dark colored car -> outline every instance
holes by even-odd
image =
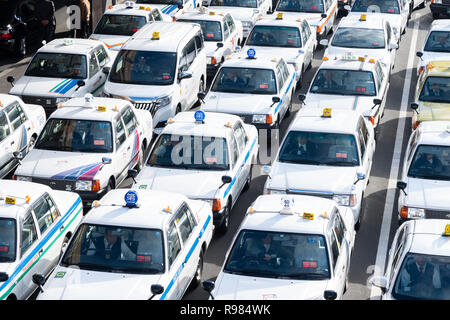
[[[34,15],[34,0],[10,0],[4,1],[0,1],[0,51],[6,51],[20,57],[26,56],[27,48],[33,44],[33,40],[38,39],[37,35],[39,32],[39,23]]]

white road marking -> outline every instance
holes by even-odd
[[[403,142],[405,125],[405,120],[407,116],[407,110],[408,106],[412,72],[414,68],[414,62],[419,26],[419,22],[415,20],[413,28],[411,42],[411,47],[409,51],[408,64],[407,62],[406,72],[402,94],[401,107],[399,114],[399,120],[397,130],[393,156],[389,178],[384,210],[377,251],[374,274],[376,276],[384,275],[388,245],[391,221],[394,208],[396,189],[396,185],[399,173],[400,167],[402,146]],[[370,300],[381,299],[381,290],[373,285],[371,289]]]

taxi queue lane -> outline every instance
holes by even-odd
[[[365,196],[365,212],[361,226],[357,234],[350,267],[349,281],[350,285],[343,299],[359,300],[370,298],[371,288],[367,285],[367,281],[375,269],[375,263],[384,208],[395,140],[407,62],[407,58],[410,51],[416,52],[422,44],[425,36],[431,24],[432,20],[430,9],[427,5],[425,9],[414,10],[406,32],[402,37],[396,57],[395,67],[392,73],[385,113],[381,123],[370,180]],[[261,172],[262,164],[253,166],[253,179],[250,189],[242,194],[231,212],[229,230],[225,235],[214,237],[204,259],[203,280],[214,280],[221,269],[227,251],[248,207],[263,191],[263,187],[267,176]],[[30,53],[26,58],[19,60],[0,56],[0,93],[9,93],[10,85],[6,81],[6,77],[11,75],[18,79],[23,73],[32,56]],[[302,86],[295,94],[294,105],[294,110],[298,111],[300,107],[298,94],[306,92],[323,56],[324,49],[315,51],[312,68],[305,73]],[[398,226],[397,215],[397,192],[394,207],[391,217],[389,232],[389,239],[382,239],[382,243],[387,242],[387,249]],[[199,286],[198,288],[185,294],[184,300],[201,300],[208,299],[208,294]],[[408,106],[408,112],[405,129],[402,136],[402,156],[411,130],[411,111]],[[281,124],[280,139],[284,137],[285,131],[296,114],[295,112]],[[412,28],[418,21],[418,34],[416,43],[411,43]],[[413,75],[409,94],[410,98],[415,87],[415,69]],[[125,188],[131,187],[131,182],[129,178],[118,187]],[[414,54],[414,69],[418,60]]]

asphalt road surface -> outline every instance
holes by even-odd
[[[411,111],[409,107],[416,84],[416,70],[417,58],[414,53],[419,50],[432,21],[429,5],[422,9],[413,11],[406,33],[402,37],[396,57],[395,66],[391,75],[390,84],[384,116],[381,121],[370,179],[365,195],[365,209],[361,227],[357,234],[351,262],[349,278],[350,285],[343,299],[355,300],[378,299],[380,292],[367,285],[367,280],[375,271],[379,274],[384,271],[387,252],[398,225],[397,214],[397,196],[396,183],[402,163],[405,146],[411,131]],[[204,258],[203,280],[215,280],[221,268],[230,245],[248,207],[261,194],[267,176],[262,173],[262,165],[253,165],[253,179],[249,190],[241,194],[231,213],[229,229],[227,233],[221,236],[215,235]],[[32,52],[26,58],[19,60],[0,54],[0,93],[7,93],[11,86],[6,81],[6,76],[11,75],[18,79],[24,72],[32,56]],[[306,92],[323,56],[323,49],[316,51],[312,68],[304,75],[302,88],[297,89],[294,106],[296,112],[300,107],[297,95]],[[208,294],[199,286],[185,294],[184,300],[199,300],[208,299]],[[283,121],[280,132],[281,139],[289,124],[295,116],[295,112]],[[125,188],[130,186],[131,181],[127,180],[119,187]]]

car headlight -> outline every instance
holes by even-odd
[[[16,180],[19,181],[32,182],[32,178],[30,177],[20,176],[16,176]]]
[[[442,4],[442,0],[434,0],[433,3],[436,4]]]
[[[160,108],[164,107],[168,105],[172,102],[172,97],[170,96],[164,96],[166,97],[161,97],[156,100],[156,102]]]
[[[356,203],[356,195],[352,194],[348,195],[334,195],[333,198],[339,205],[344,206],[354,206]]]
[[[67,97],[59,97],[61,98],[56,98],[56,103],[62,103],[67,101],[71,98]]]
[[[251,28],[253,24],[251,23],[253,22],[247,21],[242,21],[242,24],[244,28]]]
[[[266,121],[266,116],[265,114],[263,115],[253,115],[252,120],[253,123],[265,123]]]
[[[425,210],[421,208],[408,207],[404,206],[401,209],[401,216],[402,218],[417,219],[421,219],[425,218]]]
[[[81,181],[76,181],[76,183],[75,190],[80,191],[91,191],[92,189],[92,181],[84,180],[79,180]]]
[[[272,194],[272,195],[275,194],[286,194],[286,191],[284,190],[268,189],[266,189],[265,192],[265,194],[269,195]]]

